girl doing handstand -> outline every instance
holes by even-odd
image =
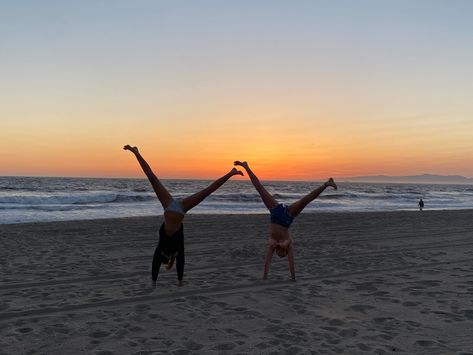
[[[250,168],[247,162],[235,161],[233,165],[241,166],[245,169],[252,183],[259,194],[263,202],[270,213],[270,235],[264,268],[263,279],[267,279],[270,264],[273,253],[275,252],[281,257],[287,256],[292,280],[295,280],[295,272],[292,239],[289,233],[289,228],[293,221],[309,203],[315,199],[329,186],[337,190],[337,186],[332,178],[331,178],[322,185],[299,200],[287,206],[276,201],[263,186],[257,177]]]
[[[224,183],[234,175],[243,175],[243,173],[234,168],[225,175],[215,181],[206,188],[196,193],[181,200],[175,200],[161,183],[148,164],[141,155],[137,147],[133,147],[125,144],[124,149],[130,151],[134,154],[143,170],[150,182],[164,210],[164,221],[159,230],[159,240],[158,245],[155,251],[152,263],[152,276],[153,286],[155,287],[159,271],[161,264],[165,264],[168,270],[172,268],[174,261],[176,261],[176,265],[178,280],[178,286],[182,286],[185,260],[184,247],[183,220],[186,213],[223,185]]]

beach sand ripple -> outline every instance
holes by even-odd
[[[219,215],[186,217],[186,256],[185,287],[177,288],[175,270],[161,272],[157,289],[150,288],[150,263],[157,241],[157,231],[162,220],[158,217],[4,225],[0,225],[0,354],[205,354],[473,354],[473,223],[473,210],[450,211],[302,214],[293,226],[297,282],[289,281],[287,260],[274,257],[268,281],[261,280],[269,218],[264,215]]]

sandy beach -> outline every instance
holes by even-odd
[[[273,257],[268,281],[261,280],[269,219],[268,215],[188,215],[185,220],[186,260],[184,287],[176,287],[176,271],[161,272],[156,290],[150,287],[150,266],[162,217],[152,217],[4,225],[0,225],[0,344],[0,354],[340,354],[473,354],[473,210],[449,211],[301,214],[292,227],[295,244],[296,282],[290,282],[286,258]]]

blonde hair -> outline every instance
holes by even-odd
[[[164,265],[166,270],[170,270],[172,268],[176,258],[177,257],[173,256],[169,259],[168,258],[168,262],[166,263],[163,262]]]

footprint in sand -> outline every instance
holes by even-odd
[[[376,336],[378,337],[376,338],[380,338],[384,340],[392,340],[393,338],[393,337],[387,334],[380,334]]]
[[[271,325],[266,327],[265,326],[265,330],[270,334],[274,334],[278,332],[282,332],[286,329],[285,328],[284,326],[272,325]]]
[[[415,302],[405,301],[407,302],[403,302],[402,305],[407,307],[411,307],[416,306],[420,304],[419,302]]]
[[[137,333],[145,331],[143,330],[145,329],[139,326],[133,326],[128,329],[132,332],[133,332]]]
[[[434,287],[436,287],[440,285],[441,283],[440,281],[434,280],[423,280],[425,281],[420,281],[421,284],[425,286]]]
[[[414,327],[418,328],[422,326],[422,324],[418,322],[412,321],[406,321],[406,323],[413,327]]]
[[[170,339],[165,339],[163,340],[162,341],[162,342],[165,346],[170,347],[176,342]],[[154,337],[156,338],[152,338],[156,340],[159,338]]]
[[[331,280],[325,279],[321,281],[323,284],[328,285],[337,285],[341,283],[342,282],[344,281],[336,280]]]
[[[351,328],[349,329],[343,329],[337,333],[342,337],[345,338],[354,337],[358,334],[358,330]]]
[[[328,325],[335,326],[341,326],[345,324],[345,322],[339,319],[331,319],[328,323],[330,324]]]
[[[111,334],[110,333],[110,332],[99,330],[97,331],[95,331],[89,334],[89,337],[96,338],[101,338],[106,337]]]
[[[244,316],[245,319],[252,319],[259,318],[261,317],[261,313],[256,311],[250,310],[246,310],[248,311],[241,312]]]
[[[384,291],[377,291],[373,293],[372,292],[371,296],[382,297],[387,296],[391,293]]]
[[[293,305],[292,308],[296,313],[301,315],[306,314],[308,313],[306,307],[298,305]]]
[[[227,333],[237,337],[248,338],[248,336],[247,335],[242,333],[237,330],[230,328],[226,328],[223,330]]]
[[[215,350],[220,351],[226,351],[231,350],[237,346],[233,343],[230,343],[226,342],[228,343],[223,343],[217,344],[214,348]]]
[[[55,333],[66,334],[70,333],[70,329],[67,328],[66,329],[64,325],[57,324],[59,325],[57,325],[52,326],[55,328],[53,330]]]
[[[302,347],[292,346],[285,349],[285,354],[289,355],[296,354],[302,354]]]
[[[357,304],[349,307],[351,310],[365,314],[367,310],[371,310],[376,308],[375,307],[368,305]]]
[[[325,334],[323,335],[325,339],[325,340],[328,344],[335,345],[339,344],[341,340],[339,338],[334,336],[330,333],[331,334]]]
[[[358,343],[357,346],[360,350],[364,351],[368,351],[372,350],[372,347],[369,346],[363,343]]]
[[[424,347],[430,347],[434,345],[435,343],[434,341],[426,340],[418,340],[414,343],[417,345]]]
[[[184,344],[186,348],[192,351],[197,351],[203,348],[203,345],[195,342],[191,340],[189,340],[184,343]]]
[[[318,327],[323,330],[324,330],[332,332],[337,332],[339,329],[335,327],[322,326]]]
[[[267,349],[271,347],[271,345],[266,342],[263,342],[256,344],[255,347],[261,350]]]
[[[465,309],[467,310],[461,310],[461,312],[467,319],[472,320],[473,320],[473,310],[469,309]]]
[[[372,282],[366,282],[364,283],[358,283],[354,284],[355,289],[359,291],[372,292],[374,293],[378,291],[378,288],[374,286]]]
[[[439,311],[433,311],[432,313],[436,314],[444,318],[444,322],[450,323],[453,322],[458,322],[463,320],[463,318],[456,314]]]
[[[152,308],[148,305],[144,304],[139,304],[135,306],[135,308],[137,312],[142,311],[142,312],[145,311],[149,310]]]
[[[308,334],[306,332],[300,329],[294,329],[290,332],[294,335],[298,337],[304,337]]]
[[[394,319],[395,318],[387,317],[376,317],[378,318],[374,318],[374,322],[378,324],[382,324],[386,322],[388,322]]]
[[[25,327],[21,328],[15,329],[19,332],[23,334],[31,332],[33,329],[28,327]]]

